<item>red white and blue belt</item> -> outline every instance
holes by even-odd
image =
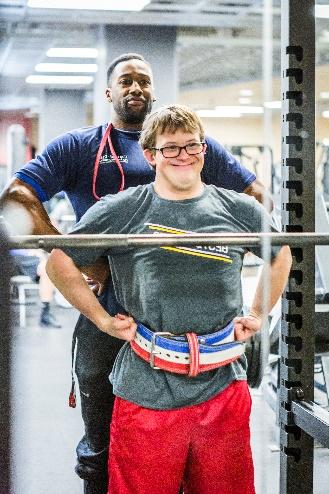
[[[159,369],[180,374],[185,374],[191,377],[197,376],[201,372],[209,371],[228,364],[239,358],[244,353],[244,343],[240,342],[234,340],[234,326],[232,321],[227,326],[214,333],[206,335],[201,335],[191,332],[179,336],[166,332],[153,332],[142,324],[138,322],[136,335],[134,340],[130,342],[131,347],[138,356],[150,364],[153,369]]]

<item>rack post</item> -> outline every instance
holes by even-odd
[[[315,112],[314,103],[315,81],[315,35],[314,0],[281,0],[282,104],[282,223],[284,232],[315,232],[315,135],[314,126]],[[313,400],[314,380],[314,324],[315,314],[314,273],[315,249],[314,245],[292,247],[293,264],[287,287],[283,297],[280,354],[280,494],[310,494],[313,490],[313,439],[295,424],[291,402],[295,399]]]

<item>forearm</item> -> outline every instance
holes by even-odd
[[[277,256],[271,262],[270,266],[264,265],[256,290],[252,305],[249,313],[263,320],[267,317],[282,294],[287,282],[292,262],[290,250],[288,246],[283,246]]]
[[[0,207],[5,210],[8,206],[17,204],[26,210],[31,220],[32,226],[31,234],[40,235],[45,235],[58,234],[60,233],[52,223],[45,209],[36,194],[33,188],[19,179],[14,178],[2,193],[0,199]],[[10,223],[10,216],[8,220]]]
[[[101,331],[117,338],[127,341],[132,341],[135,337],[137,325],[131,316],[118,313],[115,317],[111,317],[101,305],[87,284],[80,271],[74,263],[72,259],[59,249],[54,249],[51,253],[47,263],[46,269],[49,277],[55,285],[69,302],[96,325]]]
[[[100,329],[104,332],[104,328],[111,318],[101,305],[83,277],[81,272],[76,266],[70,257],[69,257],[62,251],[58,249],[54,249],[51,253],[46,266],[47,273],[50,279],[68,301],[76,308],[96,325]]]
[[[94,264],[86,266],[82,266],[80,269],[83,273],[93,280],[97,281],[99,283],[104,284],[105,282],[109,277],[110,273],[109,266],[107,258],[102,257],[97,260]]]
[[[239,341],[244,341],[253,336],[256,332],[260,330],[264,321],[282,294],[286,284],[291,266],[291,256],[289,246],[283,246],[274,260],[272,261],[270,266],[264,266],[258,283],[252,305],[248,315],[234,318],[235,338]]]
[[[255,197],[255,198],[259,203],[263,204],[269,213],[271,213],[274,207],[274,205],[272,197],[269,191],[267,191],[263,184],[259,181],[257,179],[249,185],[243,192],[251,196]]]

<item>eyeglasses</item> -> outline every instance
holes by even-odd
[[[174,158],[179,156],[183,148],[185,150],[188,155],[196,155],[200,153],[204,150],[205,142],[195,142],[182,146],[178,146],[174,145],[162,147],[163,148],[149,148],[158,151],[160,151],[165,158]]]

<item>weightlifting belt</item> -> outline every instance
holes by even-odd
[[[201,335],[191,332],[179,336],[166,332],[153,332],[141,323],[137,323],[137,330],[135,338],[130,344],[134,352],[154,369],[160,369],[171,372],[181,374],[185,374],[191,377],[197,376],[201,372],[208,371],[228,364],[239,358],[244,353],[244,345],[242,342],[234,341],[234,326],[232,321],[227,326],[214,333],[206,335]]]

